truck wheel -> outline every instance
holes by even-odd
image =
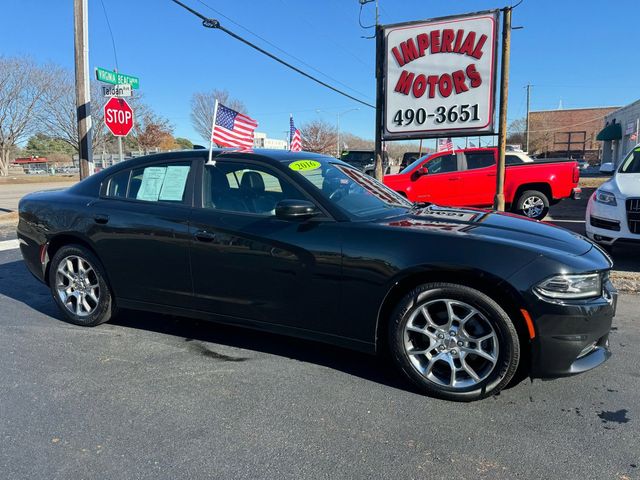
[[[510,382],[517,370],[520,359],[520,345],[517,332],[511,319],[498,303],[480,291],[465,286],[448,283],[428,283],[420,286],[411,291],[399,302],[390,320],[388,333],[390,353],[397,366],[424,394],[455,401],[472,401],[496,394]]]
[[[537,220],[542,220],[547,214],[549,210],[549,200],[545,194],[539,191],[531,190],[522,192],[515,204],[515,212],[526,217]]]

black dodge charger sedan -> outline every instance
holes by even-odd
[[[66,190],[32,193],[20,201],[18,231],[22,253],[29,270],[51,288],[52,296],[69,322],[92,327],[112,318],[121,307],[206,319],[326,342],[371,353],[382,352],[425,394],[465,402],[498,393],[519,371],[534,377],[557,377],[579,373],[598,366],[609,357],[608,338],[617,297],[608,277],[612,264],[607,255],[587,239],[560,228],[506,214],[477,209],[462,209],[412,203],[340,160],[311,153],[218,151],[210,163],[204,149],[147,156],[124,162],[104,170]]]

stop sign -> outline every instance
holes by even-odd
[[[113,97],[104,106],[104,123],[115,136],[127,136],[133,126],[133,111],[124,99]]]

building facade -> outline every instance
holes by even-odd
[[[635,145],[640,144],[640,99],[638,101],[609,113],[605,118],[605,125],[598,135],[598,139],[603,142],[602,153],[602,163],[611,162],[615,166],[619,165],[625,156]]]
[[[285,140],[269,138],[267,137],[266,133],[258,132],[254,132],[254,148],[277,149],[284,150],[288,149],[288,142]]]
[[[554,157],[583,158],[595,164],[600,158],[600,144],[597,140],[597,136],[604,126],[606,116],[620,108],[619,107],[602,107],[533,111],[529,113],[529,154],[549,158]]]

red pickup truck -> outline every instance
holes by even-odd
[[[428,202],[451,206],[473,206],[484,207],[493,205],[496,187],[497,148],[472,148],[460,150],[434,153],[420,158],[409,165],[398,174],[384,176],[384,184],[415,202]],[[578,187],[579,175],[578,164],[574,161],[535,161],[522,152],[507,152],[504,190],[505,202],[511,211],[536,219],[542,219],[547,214],[549,206],[565,198],[579,198],[580,191]]]

